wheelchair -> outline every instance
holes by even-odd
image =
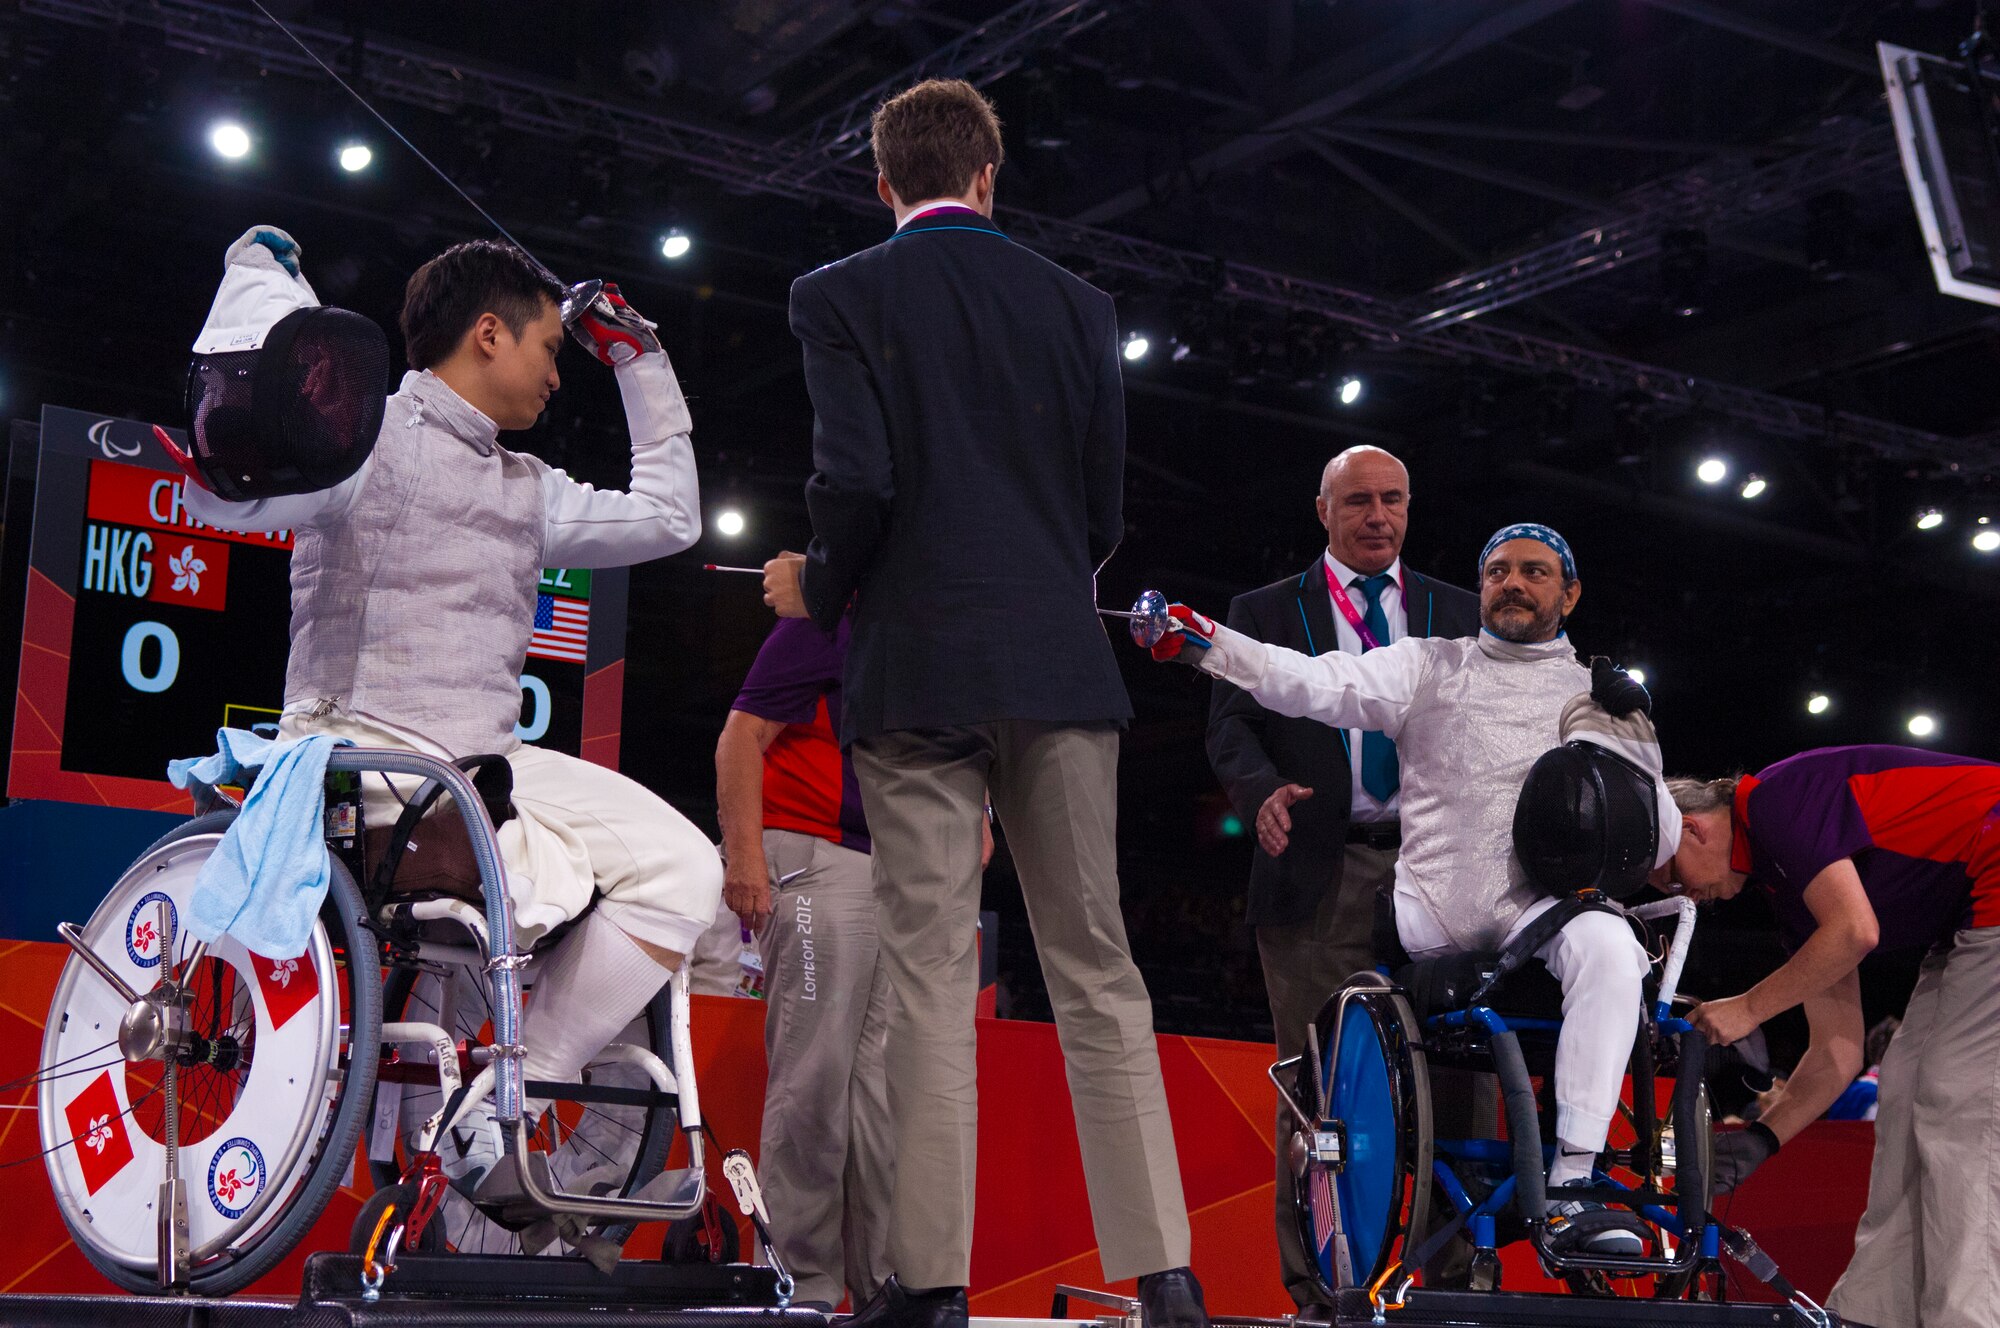
[[[331,882],[303,956],[275,961],[226,936],[204,945],[181,929],[200,871],[238,812],[221,794],[139,856],[83,926],[58,928],[73,952],[60,975],[44,1033],[37,1093],[42,1149],[60,1213],[79,1249],[110,1280],[128,1291],[228,1295],[274,1268],[312,1228],[336,1190],[367,1177],[374,1187],[354,1227],[366,1297],[372,1299],[404,1246],[421,1253],[587,1254],[604,1266],[639,1222],[689,1220],[709,1201],[705,1143],[690,1035],[687,967],[683,964],[640,1019],[594,1058],[578,1083],[523,1083],[519,1029],[538,959],[517,949],[494,825],[506,815],[502,757],[470,758],[456,765],[417,753],[347,747],[329,754],[325,819]],[[490,1094],[502,1134],[503,1159],[473,1202],[445,1183],[437,1149],[452,1123]],[[360,810],[363,774],[408,775],[424,781],[396,826],[370,834]],[[459,879],[408,880],[406,853],[421,822],[431,865],[458,843]],[[739,1204],[762,1229],[765,1216],[747,1155],[732,1151],[722,1164]],[[522,1108],[527,1096],[554,1102],[532,1133]],[[685,1142],[686,1166],[664,1168],[677,1136]],[[454,809],[419,821],[440,796]],[[781,1302],[790,1279],[776,1266]],[[506,1198],[488,1198],[497,1177]]]
[[[1722,1286],[1719,1258],[1725,1234],[1709,1216],[1712,1129],[1704,1080],[1705,1039],[1671,1010],[1696,921],[1694,902],[1680,898],[1628,909],[1589,899],[1646,924],[1671,919],[1672,932],[1647,979],[1630,1060],[1631,1090],[1585,1192],[1576,1195],[1608,1206],[1568,1222],[1549,1213],[1544,1179],[1553,1148],[1553,1056],[1563,996],[1552,974],[1520,955],[1454,955],[1369,973],[1358,974],[1328,999],[1308,1032],[1306,1052],[1273,1064],[1269,1073],[1297,1126],[1290,1145],[1301,1238],[1329,1300],[1344,1290],[1363,1293],[1378,1322],[1455,1240],[1469,1239],[1471,1255],[1462,1290],[1501,1291],[1500,1246],[1529,1241],[1544,1272],[1582,1295],[1645,1294],[1664,1300],[1719,1300]],[[1429,1074],[1438,1067],[1497,1076],[1506,1138],[1438,1137]],[[1617,1258],[1584,1251],[1580,1237],[1607,1224],[1642,1237],[1642,1254]],[[1660,1094],[1655,1077],[1671,1066],[1672,1093]],[[1386,941],[1378,919],[1378,956],[1394,938],[1392,915]]]

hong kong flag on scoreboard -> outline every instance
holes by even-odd
[[[119,1104],[111,1077],[112,1071],[106,1070],[65,1107],[65,1116],[88,1193],[93,1194],[131,1162],[134,1155],[126,1130],[126,1119]]]
[[[177,603],[218,611],[226,608],[230,548],[227,543],[181,536],[167,532],[153,532],[152,575],[148,598],[157,602]]]

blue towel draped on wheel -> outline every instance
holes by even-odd
[[[350,741],[320,734],[294,740],[272,740],[242,729],[224,728],[217,731],[218,752],[208,757],[170,761],[167,778],[178,788],[203,790],[240,782],[246,770],[260,771],[239,813],[198,873],[186,927],[196,939],[212,942],[225,933],[259,955],[276,959],[302,956],[329,885],[330,870],[323,829],[326,766],[333,747],[352,745]]]

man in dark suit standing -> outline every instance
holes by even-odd
[[[1212,766],[1242,820],[1255,828],[1256,851],[1248,893],[1247,921],[1255,928],[1279,1052],[1284,1058],[1304,1051],[1306,1029],[1327,997],[1355,971],[1373,967],[1371,936],[1376,892],[1391,886],[1398,845],[1398,770],[1394,744],[1384,733],[1335,730],[1317,722],[1273,715],[1236,687],[1218,681],[1212,695],[1207,747]],[[1409,570],[1399,560],[1408,520],[1409,480],[1403,463],[1379,447],[1355,446],[1330,460],[1314,507],[1328,535],[1328,550],[1302,573],[1234,598],[1226,625],[1249,636],[1314,655],[1334,649],[1357,653],[1410,636],[1466,637],[1480,630],[1476,596]],[[1281,1106],[1277,1127],[1277,1228],[1282,1276],[1302,1309],[1322,1300],[1299,1229],[1289,1164],[1289,1138],[1295,1126]]]
[[[782,555],[766,566],[766,602],[831,631],[855,601],[841,738],[850,745],[873,840],[881,958],[897,998],[888,1032],[887,1071],[897,1164],[886,1261],[895,1274],[852,1322],[856,1328],[962,1328],[966,1321],[974,1187],[976,942],[982,817],[988,790],[1017,864],[1060,1034],[1104,1273],[1110,1281],[1135,1277],[1152,1328],[1207,1328],[1199,1287],[1189,1270],[1189,1229],[1152,1026],[1151,1000],[1131,959],[1119,906],[1114,833],[1119,731],[1132,712],[1093,600],[1093,572],[1122,536],[1123,399],[1111,298],[1010,240],[990,220],[1001,139],[992,106],[966,82],[930,80],[884,103],[872,123],[879,195],[898,218],[892,239],[797,280],[790,305],[816,415],[808,504],[816,533],[806,556]]]

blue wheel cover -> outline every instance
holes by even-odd
[[[1321,1086],[1329,1117],[1345,1123],[1347,1149],[1344,1169],[1332,1179],[1332,1200],[1337,1203],[1355,1277],[1370,1277],[1393,1234],[1401,1209],[1400,1106],[1379,1027],[1365,1002],[1354,1002],[1345,1011],[1337,1063],[1325,1070],[1329,1081]],[[1329,1223],[1315,1221],[1316,1231],[1325,1232],[1315,1253],[1327,1287],[1340,1286]],[[1315,1176],[1315,1209],[1320,1205],[1327,1176]]]

